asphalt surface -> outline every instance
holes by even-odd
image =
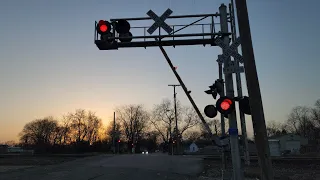
[[[9,172],[1,173],[0,178],[2,180],[71,180],[196,180],[198,175],[202,170],[202,159],[200,158],[185,156],[171,156],[159,153],[160,154],[151,154],[145,155],[141,154],[131,155],[118,155],[116,156],[104,155],[84,158],[60,164],[29,168]]]

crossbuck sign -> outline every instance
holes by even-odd
[[[171,9],[167,9],[161,16],[162,17],[159,17],[151,10],[148,11],[147,14],[150,17],[155,21],[154,24],[146,31],[150,34],[152,34],[156,29],[162,27],[169,35],[173,30],[169,25],[164,22],[173,12]]]
[[[220,38],[217,38],[215,41],[216,44],[223,49],[223,54],[220,56],[219,56],[217,61],[220,63],[222,63],[228,58],[231,56],[233,56],[238,62],[243,63],[243,58],[239,53],[235,51],[238,46],[240,45],[241,41],[239,36],[234,43],[230,46],[226,45]]]

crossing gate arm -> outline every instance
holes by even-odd
[[[206,129],[210,136],[213,143],[216,145],[221,147],[222,145],[220,139],[217,135],[213,135],[211,131],[209,126],[202,115],[194,101],[189,92],[178,73],[176,72],[175,68],[172,63],[171,60],[167,54],[165,50],[162,46],[159,46],[160,49],[162,53],[167,61],[169,65],[176,77],[184,91],[192,105],[200,119],[202,123]],[[155,38],[156,41],[159,41],[158,38]]]

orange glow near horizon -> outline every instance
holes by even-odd
[[[107,108],[111,110],[107,110],[104,108],[70,108],[69,110],[65,111],[57,111],[53,113],[49,113],[43,112],[44,113],[36,112],[29,112],[31,113],[23,112],[19,115],[21,116],[25,116],[26,117],[22,122],[20,117],[18,116],[14,116],[8,117],[7,115],[6,119],[10,119],[12,121],[5,121],[1,123],[0,130],[0,144],[9,141],[13,141],[17,142],[19,141],[19,137],[18,135],[21,131],[26,123],[30,122],[36,119],[45,118],[43,117],[53,116],[56,120],[61,121],[64,115],[68,114],[68,112],[75,112],[76,109],[86,109],[84,110],[95,112],[97,116],[101,119],[103,124],[103,128],[106,128],[111,120],[113,120],[113,108]],[[39,114],[37,115],[32,115],[34,114]]]

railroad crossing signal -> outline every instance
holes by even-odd
[[[235,101],[231,98],[224,96],[218,99],[215,106],[213,105],[207,105],[204,110],[205,115],[210,118],[214,118],[217,114],[218,111],[226,117],[233,111],[235,110]]]
[[[168,24],[164,22],[173,12],[171,9],[167,9],[161,16],[162,17],[159,17],[151,10],[148,11],[147,14],[149,16],[155,21],[154,24],[146,31],[150,34],[152,34],[156,29],[162,27],[169,35],[173,30]]]
[[[127,20],[122,19],[118,20],[115,24],[115,29],[119,34],[119,40],[122,42],[131,42],[132,40],[132,33],[130,32],[130,28],[131,28],[130,24]]]
[[[221,97],[217,100],[216,105],[217,110],[222,114],[224,115],[228,115],[233,111],[235,110],[235,103],[233,99],[225,96],[226,97]]]
[[[239,99],[239,106],[240,112],[241,110],[244,114],[251,115],[250,103],[249,102],[249,97],[245,96],[243,96],[243,97]]]
[[[111,25],[108,21],[104,20],[100,20],[97,25],[96,28],[98,34],[100,34],[100,39],[104,41],[106,41],[110,43],[113,41],[108,38],[113,36],[113,34],[111,32]]]
[[[98,33],[102,35],[105,34],[110,33],[111,29],[111,25],[108,21],[102,20],[100,20],[97,25],[96,29]]]
[[[224,74],[229,74],[239,72],[241,73],[244,72],[244,68],[243,66],[239,66],[234,62],[236,61],[230,61],[223,69]]]
[[[238,101],[239,103],[239,107],[240,111],[244,113],[244,114],[251,115],[250,103],[249,102],[249,97],[245,96],[244,96],[240,98],[239,97],[231,98],[224,96],[218,99],[215,106],[213,105],[208,105],[204,108],[204,112],[207,117],[212,118],[216,117],[217,116],[217,112],[219,112],[225,116],[227,118],[230,113],[235,110],[235,101]]]
[[[101,20],[97,23],[96,30],[98,34],[100,34],[101,37],[99,38],[103,41],[105,41],[111,43],[115,41],[114,39],[110,39],[110,37],[114,37],[114,35],[111,31],[111,29],[114,29],[119,35],[119,40],[122,42],[128,42],[132,41],[132,34],[130,31],[130,25],[128,21],[121,19],[117,21],[112,23],[109,23],[111,22],[105,20]]]
[[[208,87],[211,89],[205,91],[205,93],[210,94],[212,95],[215,100],[218,94],[220,95],[223,92],[224,88],[224,84],[223,80],[219,79],[217,80],[216,80],[214,84]]]
[[[241,44],[240,37],[238,37],[234,43],[230,46],[226,45],[220,38],[216,38],[215,43],[224,50],[224,54],[223,52],[222,56],[219,56],[217,62],[222,63],[228,58],[231,56],[232,56],[238,61],[241,63],[244,61],[242,55],[235,51],[237,47]]]
[[[216,117],[217,115],[217,110],[214,105],[208,105],[204,108],[204,112],[207,117],[212,118]]]

